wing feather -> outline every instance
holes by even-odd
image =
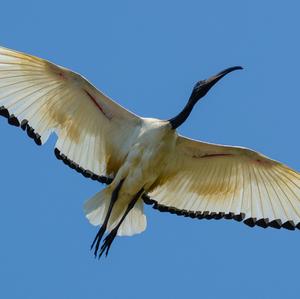
[[[114,102],[98,90],[80,75],[42,59],[26,54],[0,47],[0,115],[5,116],[10,124],[21,127],[39,145],[45,143],[53,131],[58,137],[55,152],[56,156],[67,165],[88,177],[104,182],[109,183],[114,176],[128,152],[132,141],[135,137],[141,122],[140,118]]]
[[[162,211],[170,211],[179,215],[191,216],[193,218],[219,219],[223,217],[227,219],[244,220],[250,226],[273,227],[278,228],[282,227],[292,230],[296,227],[300,228],[300,174],[286,166],[249,149],[238,147],[234,147],[210,144],[193,140],[179,136],[174,152],[170,153],[170,162],[157,181],[148,192],[148,197],[144,197],[147,203],[154,203],[154,207]]]

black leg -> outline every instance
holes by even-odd
[[[124,214],[121,219],[117,225],[106,237],[102,246],[99,254],[99,258],[101,257],[104,252],[105,251],[106,251],[105,254],[107,256],[112,243],[116,236],[119,228],[130,211],[134,206],[144,191],[144,189],[141,189],[134,197],[128,205],[126,210]]]
[[[122,180],[113,191],[112,194],[110,203],[107,214],[106,213],[105,219],[96,236],[91,246],[91,251],[93,248],[95,244],[95,246],[94,255],[97,256],[98,251],[101,240],[106,230],[109,219],[114,205],[117,200],[119,192],[124,181],[125,180]]]

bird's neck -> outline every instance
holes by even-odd
[[[176,129],[177,128],[184,123],[190,114],[197,101],[191,97],[181,112],[176,116],[169,120],[170,123],[172,127],[172,129]]]

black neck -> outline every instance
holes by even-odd
[[[193,108],[197,101],[191,96],[188,102],[180,113],[176,116],[169,120],[170,123],[172,127],[172,129],[176,129],[177,128],[183,123],[184,123],[190,114]]]
[[[173,129],[175,129],[179,127],[182,123],[186,121],[186,120],[190,114],[194,106],[198,101],[200,99],[205,96],[210,89],[222,78],[229,73],[236,70],[242,69],[242,67],[238,66],[234,66],[236,67],[231,67],[224,70],[216,75],[211,77],[206,80],[202,80],[196,83],[194,87],[191,95],[188,102],[181,112],[178,115],[171,119],[169,121]]]

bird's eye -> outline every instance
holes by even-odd
[[[198,90],[205,82],[206,81],[203,80],[199,81],[195,84],[194,89],[194,90]]]

